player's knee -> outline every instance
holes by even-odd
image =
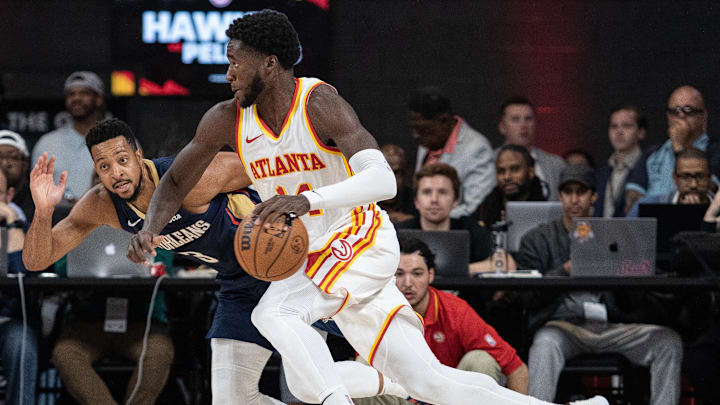
[[[266,305],[258,304],[254,309],[251,314],[251,321],[256,328],[264,334],[268,331],[272,331],[272,328],[267,326],[272,326],[273,323],[277,325],[277,314],[274,310],[272,306]]]

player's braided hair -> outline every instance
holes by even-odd
[[[300,57],[300,44],[297,33],[285,14],[274,10],[265,9],[260,11],[247,14],[234,20],[226,31],[227,38],[243,41],[242,43],[266,55],[275,55],[282,66],[286,69],[291,69]]]
[[[86,137],[86,144],[89,151],[95,145],[120,136],[125,137],[129,145],[132,147],[133,151],[137,149],[136,139],[130,126],[120,119],[114,118],[109,118],[100,122],[89,131]]]

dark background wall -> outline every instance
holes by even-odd
[[[498,146],[502,141],[496,129],[497,108],[505,97],[517,94],[527,95],[538,107],[538,145],[558,154],[571,147],[584,147],[602,162],[610,152],[606,134],[608,108],[615,104],[629,102],[642,106],[651,121],[648,144],[665,140],[665,101],[673,88],[685,82],[696,86],[705,94],[710,116],[710,134],[720,125],[720,101],[717,97],[720,55],[720,8],[712,1],[550,1],[330,0],[331,33],[330,72],[327,77],[354,106],[365,126],[383,143],[396,142],[414,151],[407,124],[405,102],[409,91],[424,84],[437,84],[451,97],[456,111]],[[0,5],[0,39],[0,82],[4,89],[3,102],[8,105],[21,100],[55,100],[62,109],[62,82],[74,70],[97,70],[107,81],[112,67],[111,49],[111,2],[76,0],[72,2],[5,0]],[[201,115],[219,98],[134,98],[111,100],[110,109],[131,122],[149,153],[169,153],[191,137]]]

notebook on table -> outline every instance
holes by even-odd
[[[570,232],[571,246],[571,275],[575,277],[584,277],[651,276],[655,275],[656,236],[657,222],[656,218],[575,218]]]
[[[96,229],[78,246],[67,254],[67,277],[72,278],[111,278],[150,277],[149,269],[145,266],[131,262],[126,256],[132,235],[125,231],[106,226],[102,226]]]
[[[398,237],[409,237],[418,239],[424,242],[435,255],[435,277],[468,277],[469,271],[469,264],[470,250],[469,241],[470,239],[468,230],[432,231],[427,231],[411,229],[397,229]]]
[[[506,219],[511,223],[508,229],[507,238],[507,247],[509,252],[516,252],[519,250],[521,238],[530,230],[541,224],[555,221],[563,216],[562,204],[556,201],[542,202],[534,201],[530,202],[524,201],[508,201],[506,205]]]

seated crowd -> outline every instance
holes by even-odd
[[[688,85],[674,89],[667,103],[668,139],[660,146],[641,148],[649,124],[637,106],[622,105],[609,112],[608,136],[613,152],[597,170],[592,155],[580,149],[570,149],[560,157],[536,147],[534,104],[524,97],[512,97],[500,105],[497,127],[506,142],[495,150],[486,138],[453,112],[450,100],[435,87],[422,87],[408,99],[409,124],[418,147],[415,169],[411,171],[403,148],[388,143],[381,148],[396,177],[398,194],[391,200],[380,202],[397,228],[430,231],[467,230],[469,237],[468,276],[480,276],[497,271],[536,270],[547,276],[572,276],[571,231],[575,217],[639,217],[642,203],[707,205],[704,229],[714,232],[720,222],[720,193],[716,193],[720,168],[720,142],[707,134],[707,115],[702,94]],[[401,256],[396,275],[397,286],[424,321],[426,341],[443,365],[485,373],[513,390],[548,401],[555,399],[559,378],[566,361],[583,353],[615,353],[624,356],[630,363],[650,369],[650,404],[678,404],[681,396],[681,376],[686,376],[700,398],[711,404],[719,389],[712,383],[719,378],[720,342],[715,320],[708,320],[701,330],[687,335],[667,314],[666,305],[680,305],[685,296],[661,297],[645,292],[531,290],[522,292],[496,291],[485,297],[462,297],[430,287],[438,273],[434,253],[423,240],[400,238]],[[22,360],[17,349],[23,338],[18,295],[4,292],[0,296],[0,361],[7,380],[6,403],[35,404],[40,346],[49,342],[52,362],[70,395],[81,404],[118,404],[93,366],[99,359],[119,357],[138,363],[149,294],[73,293],[63,301],[70,304],[54,326],[39,311],[58,297],[45,297],[29,307]],[[36,211],[29,189],[29,170],[44,153],[55,156],[55,181],[68,181],[60,206],[70,207],[91,187],[95,167],[85,145],[85,135],[105,115],[103,82],[92,72],[75,72],[65,82],[66,106],[71,118],[67,125],[39,139],[31,155],[22,136],[10,131],[0,131],[0,223],[8,225],[8,265],[10,273],[25,273],[21,258],[24,236]],[[170,334],[162,296],[152,316],[151,339],[141,382],[136,391],[137,369],[130,378],[123,399],[139,404],[154,404],[168,378],[175,351]],[[512,219],[506,216],[507,203],[518,201],[560,201],[563,215],[524,234],[517,252],[498,242],[497,236]],[[117,329],[107,327],[107,312],[123,310],[127,324]],[[381,396],[356,403],[409,403],[394,397]],[[46,270],[63,275],[66,267],[62,259]],[[165,259],[171,269],[172,254]],[[22,393],[19,372],[23,370]]]

